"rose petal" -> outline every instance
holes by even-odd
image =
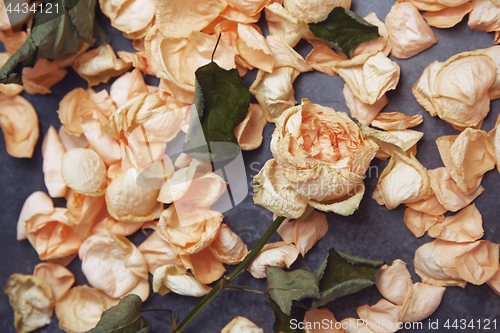
[[[243,333],[241,332],[250,333],[263,333],[264,331],[253,323],[253,322],[244,317],[239,316],[235,318],[222,329],[221,333]]]
[[[301,38],[312,35],[306,22],[305,22],[298,19],[292,15],[281,5],[279,3],[273,2],[266,6],[265,11],[265,15],[270,34],[280,36],[286,43],[294,48]]]
[[[427,199],[411,203],[406,204],[406,206],[414,210],[432,215],[441,215],[448,211],[447,210],[438,200],[436,196],[437,195],[433,195]]]
[[[391,333],[398,330],[398,323],[400,322],[400,318],[403,312],[403,306],[394,305],[394,304],[382,298],[379,302],[372,306],[364,305],[357,308],[357,313],[360,318],[366,322],[368,327],[376,333]]]
[[[292,15],[300,20],[310,23],[316,22],[327,16],[335,7],[343,7],[349,9],[351,5],[351,0],[330,0],[326,1],[312,0],[303,1],[297,0],[284,0],[284,6]]]
[[[59,138],[61,141],[66,151],[68,151],[75,148],[82,148],[87,147],[89,143],[88,142],[84,135],[76,136],[68,133],[65,128],[62,124],[58,132]]]
[[[56,303],[61,300],[70,289],[75,281],[73,273],[63,266],[51,263],[44,263],[37,264],[34,269],[33,275],[43,280],[48,283],[51,288],[54,299]]]
[[[401,320],[403,322],[418,322],[430,316],[437,309],[440,304],[446,288],[418,282],[412,286],[407,307],[405,312]]]
[[[39,59],[35,64],[33,68],[25,67],[22,75],[23,85],[26,92],[32,95],[41,94],[50,94],[51,92],[50,88],[54,85],[62,80],[66,76],[67,72],[65,69],[59,67],[59,63],[49,61],[45,59]]]
[[[80,123],[80,118],[85,117],[91,117],[97,106],[90,100],[90,94],[81,88],[76,88],[65,95],[59,104],[59,108],[58,112],[59,118],[65,129],[68,134],[72,134],[79,137],[83,132]]]
[[[403,306],[413,284],[409,271],[406,267],[406,263],[398,259],[393,262],[391,266],[384,265],[379,271],[376,278],[376,284],[377,288],[384,298],[399,306]]]
[[[50,196],[54,198],[65,196],[67,189],[66,185],[63,180],[61,174],[61,163],[62,157],[65,151],[64,147],[54,127],[51,125],[45,136],[42,146],[44,181]]]
[[[439,28],[448,28],[452,27],[461,22],[465,15],[469,14],[473,9],[473,5],[466,3],[459,6],[453,7],[448,7],[439,11],[427,12],[421,16],[427,21],[428,25],[433,26]]]
[[[345,327],[344,331],[346,332],[344,333],[373,333],[373,332],[363,320],[359,319],[351,318],[347,318],[341,321],[342,328],[343,327]]]
[[[266,40],[273,56],[275,59],[275,68],[284,67],[292,67],[296,69],[301,72],[311,71],[312,67],[304,60],[302,56],[298,53],[279,36],[277,35],[267,35]]]
[[[499,270],[499,245],[486,240],[475,242],[476,246],[471,246],[470,250],[460,255],[455,257],[455,264],[459,276],[465,280],[473,284],[478,285],[485,283]]]
[[[473,29],[480,31],[488,31],[486,32],[496,31],[500,30],[500,9],[497,4],[492,1],[486,0],[472,0],[470,3],[473,8],[469,15],[468,25]]]
[[[153,275],[158,267],[162,266],[172,264],[176,265],[180,263],[180,259],[169,244],[161,238],[158,231],[154,231],[138,248],[142,253],[147,263],[149,272]]]
[[[289,268],[294,263],[300,253],[294,245],[288,245],[283,242],[277,242],[275,243],[270,243],[265,245],[261,251],[247,269],[254,278],[266,278],[266,271],[267,267]]]
[[[231,265],[235,265],[241,262],[246,256],[249,252],[245,244],[238,235],[231,230],[227,225],[223,223],[220,228],[217,236],[210,245],[210,249],[215,257],[216,258],[223,263]]]
[[[27,238],[25,226],[25,222],[37,214],[50,215],[54,212],[54,206],[51,198],[45,193],[40,191],[36,191],[31,194],[25,201],[21,210],[17,224],[17,240],[22,240]]]
[[[155,14],[155,4],[154,0],[123,0],[119,1],[105,0],[99,0],[99,4],[102,11],[111,21],[111,25],[117,29],[128,35],[136,33],[147,28],[153,21]]]
[[[415,127],[423,122],[423,118],[421,114],[419,114],[412,116],[408,116],[402,113],[398,112],[386,112],[382,113],[379,113],[371,123],[370,125],[374,127],[380,128],[387,131],[398,130],[403,130],[407,129],[411,127]]]
[[[363,53],[369,53],[375,51],[380,51],[384,53],[384,55],[388,56],[392,49],[392,45],[389,41],[389,34],[384,22],[381,21],[374,12],[373,12],[364,17],[367,22],[378,27],[379,37],[370,41],[359,44],[355,49],[352,56],[356,56]]]
[[[163,296],[171,291],[179,295],[199,297],[203,296],[210,292],[211,288],[201,283],[189,273],[177,266],[172,264],[162,266],[155,270],[153,280],[153,291]]]
[[[64,181],[68,187],[82,194],[92,196],[101,196],[106,186],[106,167],[100,156],[91,149],[77,148],[66,152],[62,155],[61,164],[61,174]]]
[[[362,134],[370,138],[378,145],[379,149],[375,157],[384,160],[390,157],[396,152],[400,154],[408,156],[416,154],[416,144],[422,137],[424,133],[419,131],[409,130],[381,131],[370,128],[360,124]]]
[[[259,31],[251,25],[249,25],[238,23],[237,28],[237,32],[239,37],[236,42],[238,53],[250,66],[258,68],[267,72],[272,72],[274,65],[274,59],[268,46],[266,40]]]
[[[91,148],[101,157],[103,161],[106,165],[110,165],[121,160],[120,146],[116,140],[104,131],[101,125],[98,121],[91,118],[81,118],[81,127],[85,136],[89,143]]]
[[[308,55],[307,54],[306,60],[311,67],[316,70],[332,76],[335,74],[334,67],[339,63],[347,59],[346,55],[339,54],[334,51],[326,44],[322,44],[322,45],[314,47]]]
[[[190,269],[193,274],[200,282],[204,284],[208,284],[213,282],[221,278],[226,270],[224,266],[212,253],[207,247],[201,251],[194,254],[188,255],[181,255],[180,257],[183,264],[187,269]]]
[[[444,219],[444,215],[431,215],[424,212],[418,211],[411,208],[408,208],[405,210],[404,221],[409,230],[417,237],[423,236],[427,230],[437,224],[441,225]]]
[[[361,123],[367,126],[373,121],[382,109],[386,106],[388,102],[388,98],[384,95],[372,105],[362,102],[356,97],[354,95],[347,84],[345,83],[343,91],[347,107],[348,107],[351,113],[351,117],[358,120]]]
[[[446,241],[461,242],[459,243],[468,242],[472,242],[482,237],[484,232],[482,225],[482,217],[475,205],[476,204],[471,204],[455,215],[444,218],[444,221],[435,225],[428,230],[428,235],[431,237],[441,239]]]
[[[306,312],[304,319],[305,333],[344,333],[344,329],[336,328],[340,326],[333,314],[327,309],[314,309]],[[326,325],[329,328],[325,328]]]
[[[235,135],[238,141],[238,144],[242,150],[253,150],[257,148],[261,145],[263,138],[262,134],[265,126],[267,122],[265,115],[260,105],[251,103],[246,117],[234,130]]]
[[[148,90],[143,77],[141,73],[138,69],[133,70],[133,71],[125,73],[115,80],[111,86],[110,91],[110,96],[113,101],[119,108],[123,106],[128,101],[136,97],[143,95],[148,94]]]

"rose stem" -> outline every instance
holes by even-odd
[[[231,283],[235,279],[242,273],[243,273],[259,253],[264,246],[274,234],[285,219],[286,218],[281,216],[276,218],[268,229],[241,263],[227,276],[220,279],[219,280],[212,289],[193,309],[172,333],[181,333],[202,310],[219,294],[222,289],[222,285]]]

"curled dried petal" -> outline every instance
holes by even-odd
[[[306,312],[304,319],[305,333],[320,333],[324,332],[333,333],[344,333],[344,329],[338,328],[338,323],[336,319],[333,314],[327,309],[314,309]],[[328,323],[328,329],[323,328],[324,323]],[[318,328],[318,323],[322,323],[321,328]]]
[[[32,95],[41,94],[50,94],[51,92],[50,88],[54,85],[62,80],[66,76],[67,72],[65,69],[59,67],[58,62],[51,62],[45,59],[39,59],[35,64],[33,68],[25,67],[22,74],[23,85],[26,92]]]
[[[45,193],[40,191],[36,191],[29,196],[25,201],[21,210],[18,221],[17,226],[17,240],[22,240],[27,238],[25,226],[25,222],[35,215],[37,214],[50,215],[54,212],[54,206],[51,198]]]
[[[488,285],[492,288],[494,292],[500,295],[500,270],[498,270],[487,282]]]
[[[0,97],[0,126],[4,134],[5,143],[8,154],[14,157],[21,158],[26,157],[31,158],[33,154],[34,148],[39,136],[38,117],[31,103],[21,96],[13,96],[9,97],[2,94]]]
[[[298,19],[306,22],[307,23],[311,23],[316,22],[324,18],[336,7],[343,7],[349,9],[351,5],[351,0],[330,0],[326,1],[314,0],[308,0],[304,1],[298,0],[284,0],[284,6],[290,13],[292,15]]]
[[[56,303],[64,297],[67,292],[68,292],[75,281],[73,273],[66,268],[60,265],[52,263],[43,262],[35,266],[34,270],[33,275],[43,280],[48,283],[51,288],[54,299]]]
[[[61,174],[64,181],[67,186],[79,193],[90,196],[98,196],[102,195],[106,186],[106,167],[100,156],[91,149],[77,148],[66,152],[62,155],[61,164]]]
[[[55,311],[59,322],[59,327],[69,333],[83,333],[94,328],[101,318],[102,313],[118,303],[120,300],[111,298],[104,293],[96,289],[84,285],[71,288],[63,299],[56,303]]]
[[[187,269],[190,269],[193,274],[201,283],[206,284],[212,283],[222,277],[226,269],[222,263],[218,260],[208,248],[205,249],[197,253],[189,255],[181,255],[180,257],[183,264]]]
[[[226,264],[233,265],[240,263],[244,259],[248,253],[247,246],[243,242],[240,237],[229,228],[226,224],[222,224],[219,231],[217,236],[210,245],[210,249],[215,257],[220,261]]]
[[[262,134],[265,126],[267,122],[265,115],[260,105],[251,103],[246,117],[234,130],[235,135],[238,141],[238,144],[242,150],[252,150],[257,148],[261,145],[263,138]]]
[[[64,126],[65,131],[69,134],[80,136],[83,132],[80,123],[80,118],[85,117],[91,117],[96,107],[94,103],[90,99],[90,94],[81,88],[76,88],[65,95],[59,104],[58,115],[61,122]]]
[[[45,136],[42,146],[44,181],[50,196],[54,198],[65,196],[67,189],[66,184],[65,184],[61,175],[61,163],[62,157],[65,151],[64,147],[54,127],[51,125]]]
[[[365,103],[361,102],[357,97],[356,98],[347,84],[345,84],[343,91],[346,104],[349,109],[351,113],[351,117],[358,120],[362,124],[368,126],[376,117],[379,113],[388,103],[388,99],[385,94],[378,100],[372,105]]]
[[[284,67],[293,67],[302,72],[306,72],[312,70],[311,66],[304,60],[302,56],[283,40],[280,36],[276,35],[268,35],[266,39],[272,54],[275,59],[275,68]]]
[[[392,45],[389,41],[389,34],[387,29],[385,23],[380,20],[374,12],[373,12],[364,17],[367,22],[378,27],[378,32],[380,37],[367,42],[362,43],[357,46],[353,53],[353,57],[354,56],[364,53],[369,53],[375,51],[380,51],[384,53],[388,57],[392,49]]]
[[[475,205],[476,204],[471,204],[455,215],[444,218],[443,222],[437,224],[430,228],[428,232],[428,236],[448,241],[459,242],[472,242],[482,237],[484,232],[482,225],[482,217]]]
[[[404,130],[413,127],[417,126],[423,122],[423,115],[419,114],[412,116],[408,116],[402,113],[398,112],[386,112],[382,113],[379,113],[371,123],[371,126],[375,127],[380,128],[387,131],[398,130]]]
[[[424,20],[416,7],[412,3],[406,2],[396,2],[385,19],[386,26],[389,33],[389,42],[392,46],[391,52],[394,57],[402,59],[407,59],[429,48],[438,41],[432,30]]]
[[[427,199],[411,203],[406,204],[406,206],[414,210],[432,215],[441,215],[448,211],[439,201],[436,196],[437,195],[433,195]]]
[[[152,22],[155,15],[155,4],[154,0],[122,0],[118,1],[108,0],[99,0],[99,4],[102,11],[111,21],[111,25],[127,35],[130,35],[141,31],[149,27]]]
[[[430,228],[438,223],[439,225],[444,219],[444,215],[431,215],[424,212],[418,211],[411,208],[408,208],[405,210],[404,221],[409,230],[417,237],[423,236],[426,231]]]
[[[365,323],[360,319],[351,318],[347,318],[343,320],[342,320],[340,324],[347,328],[345,330],[344,328],[344,333],[373,333],[373,332],[366,323]]]
[[[85,136],[89,143],[91,148],[101,157],[103,161],[106,165],[110,165],[121,160],[120,146],[116,140],[111,136],[105,132],[101,125],[98,121],[91,118],[81,118],[81,127]]]
[[[499,245],[486,240],[475,242],[476,246],[471,246],[472,248],[468,251],[460,255],[455,257],[455,264],[459,276],[465,280],[473,284],[478,285],[485,283],[499,270]]]
[[[14,274],[9,277],[3,290],[8,295],[10,304],[14,310],[14,324],[17,332],[21,333],[30,332],[40,327],[50,324],[54,306],[54,300],[51,288],[47,282],[35,276],[31,275]]]
[[[148,90],[143,77],[141,73],[138,69],[134,69],[133,71],[125,73],[118,78],[114,81],[110,88],[110,96],[111,98],[118,108],[120,108],[126,104],[130,100],[134,98],[139,96],[148,94]]]
[[[185,296],[189,296],[200,297],[205,295],[210,292],[211,288],[201,283],[194,277],[183,269],[173,264],[162,266],[155,270],[153,280],[153,291],[163,296],[164,295],[170,292]]]
[[[418,282],[412,286],[406,310],[401,320],[403,322],[418,322],[430,316],[437,309],[440,304],[446,288]]]
[[[178,264],[180,261],[178,256],[173,250],[171,246],[165,241],[161,238],[158,231],[154,231],[138,248],[142,253],[147,263],[149,272],[152,274],[161,266],[172,264]]]
[[[316,70],[332,76],[335,74],[334,67],[339,63],[347,59],[346,55],[339,54],[334,51],[326,44],[322,44],[313,48],[306,58],[306,61],[310,64],[312,68]]]
[[[244,317],[239,316],[235,318],[222,329],[221,333],[238,333],[242,332],[249,333],[263,333],[264,331],[252,322],[246,318]]]
[[[237,32],[239,37],[236,42],[238,53],[249,65],[263,70],[267,72],[272,72],[274,65],[274,58],[265,39],[257,29],[251,25],[249,25],[238,23],[237,28]]]
[[[381,131],[370,128],[360,124],[362,134],[370,138],[378,145],[379,149],[375,157],[384,160],[392,156],[396,152],[403,155],[410,156],[410,154],[416,155],[416,144],[422,137],[424,133],[419,131],[409,130]]]
[[[267,267],[271,267],[288,268],[294,263],[300,253],[295,246],[285,244],[285,242],[278,242],[274,243],[270,243],[265,245],[261,251],[247,269],[254,278],[266,278],[266,271]]]
[[[295,47],[298,42],[304,37],[312,35],[306,22],[299,20],[288,12],[283,6],[276,2],[274,2],[266,6],[265,11],[265,15],[270,34],[279,35],[286,43],[292,47]]]
[[[439,28],[448,28],[452,27],[461,22],[465,15],[469,13],[473,10],[473,6],[469,3],[465,3],[455,7],[448,7],[439,11],[427,12],[422,15],[425,20],[427,21],[428,25],[433,26]]]
[[[413,284],[409,271],[406,267],[406,263],[398,259],[393,262],[391,266],[385,265],[378,272],[376,279],[376,284],[377,288],[383,297],[395,304],[403,306]]]
[[[399,330],[398,325],[401,316],[404,311],[403,306],[394,305],[394,304],[382,298],[379,302],[372,306],[364,305],[357,308],[357,313],[360,318],[365,321],[368,327],[376,333],[391,333]]]
[[[496,31],[500,30],[500,10],[499,3],[495,3],[495,1],[485,0],[472,0],[470,3],[473,8],[469,15],[468,25],[473,29],[480,31],[488,31],[486,32]]]

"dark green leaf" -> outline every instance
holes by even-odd
[[[266,270],[268,290],[270,296],[278,305],[283,313],[287,315],[291,314],[292,301],[300,301],[307,298],[319,299],[321,297],[319,287],[319,280],[316,275],[306,270],[298,269],[290,272],[286,272],[276,267],[268,267]]]
[[[315,36],[320,38],[330,46],[342,52],[350,59],[357,45],[374,39],[380,37],[377,26],[372,25],[350,10],[340,7],[335,7],[325,20],[309,24],[309,27]]]
[[[194,105],[197,112],[191,112],[190,124],[184,147],[184,152],[193,157],[207,161],[222,161],[232,159],[240,153],[234,131],[238,124],[242,122],[247,114],[250,102],[250,96],[249,89],[243,84],[237,70],[233,69],[228,71],[218,66],[214,61],[197,69]]]
[[[91,45],[98,44],[93,42],[93,38],[96,37],[96,42],[101,43],[106,40],[100,27],[95,24],[95,10],[96,0],[52,0],[46,2],[52,4],[53,11],[49,14],[44,10],[40,12],[40,8],[46,8],[46,6],[38,7],[33,19],[33,26],[30,34],[25,42],[18,51],[13,54],[0,70],[0,83],[22,83],[21,76],[24,67],[32,67],[38,59],[55,59],[66,54],[76,53],[78,49],[79,36]]]
[[[312,302],[314,308],[324,305],[340,297],[357,292],[374,284],[378,272],[380,268],[384,263],[383,261],[375,261],[336,251],[331,249],[328,256],[321,265],[316,274],[320,281],[319,285],[321,293],[321,299]]]
[[[279,306],[270,298],[267,299],[267,304],[274,312],[275,317],[275,321],[273,327],[273,331],[276,333],[284,332],[282,333],[297,333],[302,331],[291,327],[295,327],[292,325],[294,317],[288,316],[281,311]],[[302,322],[302,320],[297,320],[297,323]]]
[[[121,299],[117,305],[109,309],[103,313],[100,320],[96,326],[86,333],[145,333],[149,332],[151,324],[141,316],[142,301],[140,297],[134,294],[130,294]]]

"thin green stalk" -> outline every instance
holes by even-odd
[[[252,289],[248,287],[241,285],[235,285],[231,284],[223,283],[221,289],[223,290],[227,289],[232,290],[237,290],[251,292],[264,295],[269,295],[267,293],[259,290]]]
[[[220,279],[206,296],[201,300],[172,333],[181,333],[202,310],[221,292],[223,283],[225,284],[229,284],[242,273],[243,273],[261,251],[264,246],[274,234],[285,219],[286,218],[281,216],[276,218],[269,228],[245,258],[229,275]]]

